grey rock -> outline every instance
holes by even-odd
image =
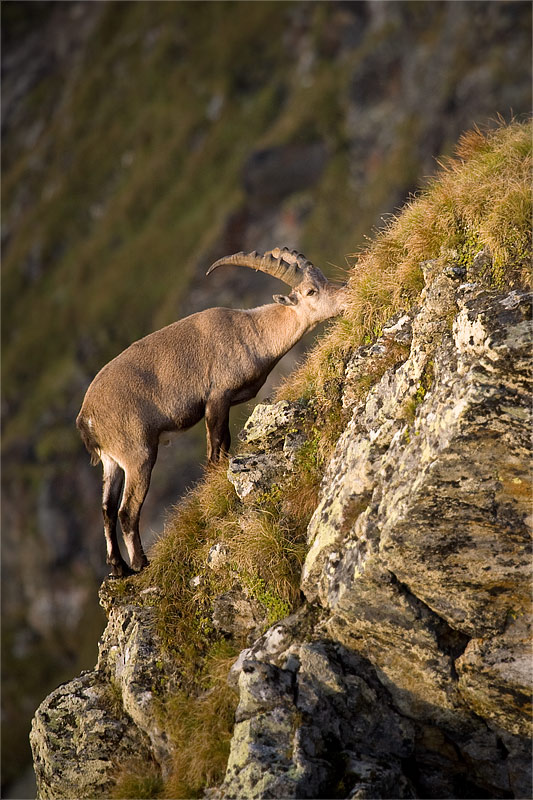
[[[385,326],[378,348],[360,347],[347,364],[343,404],[353,415],[340,438],[322,485],[320,500],[308,529],[309,547],[301,584],[309,602],[321,604],[322,612],[305,605],[298,614],[275,625],[241,655],[232,672],[231,682],[239,681],[241,701],[228,769],[221,791],[224,797],[324,797],[337,793],[340,779],[348,798],[468,796],[479,790],[491,796],[529,797],[531,790],[528,704],[531,684],[528,583],[526,466],[528,457],[531,322],[531,297],[517,291],[504,295],[484,289],[480,282],[457,285],[466,276],[448,255],[423,265],[426,284],[419,308]],[[403,363],[387,371],[362,402],[350,387],[391,342],[390,334],[403,329],[411,342],[410,354]],[[416,786],[402,771],[406,758],[416,764]]]
[[[33,720],[30,738],[40,800],[55,800],[59,798],[107,798],[116,778],[116,764],[133,758],[150,759],[149,740],[124,711],[113,686],[101,678],[96,671],[83,673],[80,677],[59,687],[46,698],[37,711]]]
[[[392,759],[382,761],[349,753],[347,757],[346,778],[349,783],[353,783],[353,787],[347,796],[348,800],[380,800],[380,798],[416,798],[413,788],[402,772],[400,762]]]
[[[381,338],[390,339],[402,344],[409,344],[412,339],[412,315],[408,313],[399,312],[388,320],[383,327]]]
[[[264,610],[257,601],[250,597],[240,587],[236,587],[216,597],[213,603],[212,619],[213,627],[223,633],[232,635],[237,638],[248,637],[256,638],[265,624]]]
[[[218,542],[210,548],[207,558],[207,564],[212,570],[216,571],[224,567],[227,563],[229,552],[227,545],[222,542]]]
[[[243,665],[239,679],[240,701],[236,714],[236,722],[225,779],[221,789],[223,798],[238,798],[242,797],[259,798],[294,797],[298,778],[298,769],[294,767],[290,756],[297,713],[293,700],[293,675],[274,666],[248,659]]]
[[[288,433],[297,428],[297,424],[301,417],[301,411],[296,404],[292,404],[287,401],[281,401],[271,404],[258,404],[253,410],[239,435],[239,439],[248,444],[274,447],[282,443]]]
[[[488,248],[484,248],[475,255],[472,265],[467,270],[468,281],[483,283],[487,282],[490,277],[490,273],[492,265],[492,259],[491,254]]]
[[[329,797],[341,781],[361,791],[386,791],[387,781],[394,781],[401,790],[408,785],[400,766],[401,758],[410,755],[413,745],[413,729],[409,722],[402,719],[384,701],[384,692],[372,671],[353,659],[347,651],[339,650],[330,643],[318,640],[301,645],[294,661],[295,669],[283,669],[266,661],[258,661],[250,651],[242,664],[239,678],[240,700],[226,777],[221,789],[223,797]],[[346,753],[357,747],[361,754],[358,773]],[[280,632],[277,625],[273,636],[281,644]],[[302,618],[292,621],[297,627],[302,625]],[[397,796],[410,797],[409,792]],[[389,768],[384,766],[388,756]],[[360,796],[388,796],[374,794]]]
[[[287,473],[289,466],[286,456],[282,453],[273,452],[271,453],[258,453],[251,455],[236,456],[230,459],[227,474],[228,478],[235,488],[237,494],[241,500],[254,500],[260,495],[271,490],[272,486],[281,479]]]
[[[96,671],[119,691],[123,707],[138,728],[146,734],[151,743],[156,761],[166,770],[170,757],[170,747],[166,733],[160,728],[156,711],[158,691],[172,679],[173,667],[168,657],[164,654],[155,631],[153,620],[153,609],[150,605],[142,606],[132,603],[113,607],[109,616],[108,624],[100,641]],[[103,606],[108,604],[105,582],[100,595]]]
[[[171,752],[167,735],[160,727],[156,711],[157,697],[163,686],[172,691],[173,681],[172,666],[163,652],[151,623],[153,610],[149,603],[151,592],[146,592],[135,603],[129,595],[119,598],[111,584],[103,583],[99,598],[108,614],[108,624],[99,644],[98,662],[94,670],[85,673],[55,690],[42,702],[35,715],[30,737],[40,799],[108,797],[117,775],[117,763],[127,764],[128,760],[158,762],[163,775],[168,773]]]
[[[237,494],[241,500],[252,501],[272,489],[273,485],[281,480],[294,469],[295,455],[306,439],[301,430],[301,408],[284,400],[273,404],[260,404],[256,406],[240,434],[241,440],[254,447],[254,452],[236,456],[230,459],[228,469],[228,478],[233,484]]]
[[[449,732],[471,769],[442,760],[440,773],[454,769],[463,781],[473,779],[493,792],[506,792],[517,781],[527,784],[523,768],[529,761],[521,743],[531,729],[526,707],[532,686],[528,635],[530,567],[526,469],[529,449],[531,374],[531,297],[517,291],[504,295],[487,291],[479,284],[457,286],[454,278],[440,271],[438,261],[424,264],[427,285],[414,321],[410,356],[401,367],[388,372],[353,411],[352,419],[343,433],[323,483],[321,499],[308,529],[310,546],[301,581],[308,600],[319,601],[330,616],[325,626],[331,637],[370,659],[400,712],[415,720],[436,724]],[[501,736],[509,735],[521,756],[511,763],[481,719]],[[484,759],[473,759],[464,738],[483,743]],[[439,790],[436,783],[428,792],[455,792],[453,784]]]
[[[459,689],[468,704],[477,715],[485,719],[493,726],[519,736],[529,737],[532,731],[531,718],[531,689],[533,682],[532,639],[532,626],[530,617],[523,615],[511,621],[502,635],[488,639],[472,639],[463,654],[456,662],[459,679]]]

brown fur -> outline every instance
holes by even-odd
[[[98,464],[100,460],[99,450],[98,445],[86,421],[80,413],[76,420],[76,424],[83,442],[90,456],[90,463],[94,466]]]

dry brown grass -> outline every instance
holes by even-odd
[[[139,758],[133,758],[124,763],[117,763],[116,768],[117,779],[110,792],[111,800],[138,800],[163,797],[163,782],[158,764],[151,762],[147,762]]]
[[[394,216],[364,251],[348,256],[353,263],[349,279],[350,305],[346,314],[333,325],[311,353],[306,362],[281,388],[279,396],[288,399],[312,396],[328,410],[335,406],[332,388],[338,382],[343,360],[350,351],[367,339],[375,338],[386,320],[399,310],[407,309],[415,302],[424,284],[420,262],[438,257],[442,253],[452,253],[460,263],[469,263],[477,251],[486,246],[491,250],[493,258],[492,278],[494,285],[500,288],[531,285],[531,123],[512,123],[484,132],[476,128],[461,137],[454,157],[442,162],[438,173],[419,196],[411,199],[398,215]]]
[[[172,773],[166,782],[162,796],[170,798],[192,798],[202,796],[204,787],[216,785],[223,779],[229,751],[238,696],[227,684],[227,676],[236,655],[228,655],[229,645],[224,645],[205,659],[200,691],[194,695],[181,691],[168,699],[164,713],[167,732],[175,744]]]
[[[273,598],[277,597],[284,603],[291,604],[295,602],[299,593],[299,579],[302,565],[305,555],[305,539],[277,509],[269,510],[254,508],[245,511],[239,518],[239,529],[228,541],[232,564],[242,579],[252,581],[258,578]]]

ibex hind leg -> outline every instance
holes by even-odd
[[[111,568],[111,577],[124,577],[133,573],[122,557],[118,544],[116,528],[123,481],[123,472],[119,465],[110,457],[102,453],[101,458],[103,469],[103,480],[102,507],[104,523],[104,534],[106,542],[107,556],[106,562]]]
[[[122,501],[119,511],[119,517],[132,568],[135,571],[139,571],[149,564],[142,546],[139,530],[139,524],[141,511],[150,483],[151,474],[157,455],[157,449],[147,452],[144,458],[133,461],[129,458],[129,463],[125,467],[125,483]]]

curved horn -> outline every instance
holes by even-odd
[[[290,250],[286,247],[282,248],[277,247],[265,254],[265,256],[271,254],[275,257],[277,257],[281,254],[284,260],[299,267],[304,272],[321,281],[328,281],[320,269],[307,259],[305,255],[296,250]]]
[[[304,279],[304,273],[303,264],[297,260],[294,254],[299,255],[294,251],[290,251],[286,248],[275,248],[267,253],[261,254],[256,251],[247,254],[242,252],[222,258],[213,263],[206,274],[208,275],[219,266],[227,265],[245,266],[272,275],[294,288]]]

